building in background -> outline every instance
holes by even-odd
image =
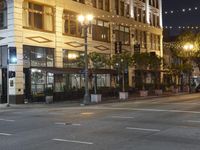
[[[53,88],[55,93],[58,97],[55,99],[62,99],[62,93],[70,93],[70,89],[81,89],[84,85],[84,78],[83,71],[78,64],[78,58],[84,55],[84,40],[82,34],[82,29],[80,24],[77,20],[77,15],[90,13],[94,15],[92,26],[89,30],[88,43],[89,52],[94,52],[102,53],[109,59],[115,52],[115,41],[122,42],[122,51],[129,51],[134,53],[134,45],[139,43],[141,52],[153,52],[162,57],[163,56],[162,39],[162,0],[15,0],[0,0],[0,57],[1,62],[0,79],[1,103],[6,102],[7,88],[6,74],[7,70],[16,72],[15,76],[9,79],[9,91],[11,103],[24,103],[24,99],[29,99],[32,101],[39,101],[39,97],[43,94],[46,88]],[[111,81],[113,77],[113,72],[107,65],[98,71],[98,87],[109,87],[112,85]],[[11,63],[7,68],[7,53],[8,49],[16,49],[16,63]],[[133,86],[135,74],[133,68],[128,70],[127,74],[129,86]]]

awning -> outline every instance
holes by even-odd
[[[32,67],[32,69],[37,69],[52,73],[57,74],[84,74],[84,69],[80,68],[64,68],[48,67]],[[89,73],[102,74],[116,74],[116,70],[110,69],[97,69],[95,70],[89,69]]]

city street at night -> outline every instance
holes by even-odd
[[[3,107],[0,108],[0,150],[83,150],[138,150],[200,150],[200,99],[199,94],[189,94],[187,95],[181,95],[144,100],[124,101],[117,103],[108,103],[86,106],[81,106],[77,103],[72,106],[69,104],[64,104],[62,105],[58,103],[52,104],[37,104],[13,105],[9,108]]]

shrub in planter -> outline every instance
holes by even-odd
[[[54,102],[53,101],[53,89],[51,88],[46,88],[45,91],[45,100],[47,104]]]

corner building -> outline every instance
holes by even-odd
[[[82,35],[82,29],[80,24],[77,20],[77,15],[81,14],[85,15],[89,13],[94,14],[94,19],[88,33],[88,52],[94,52],[103,53],[108,60],[115,52],[115,41],[122,42],[122,51],[129,51],[134,53],[134,44],[140,44],[141,52],[149,51],[161,56],[163,55],[162,40],[162,0],[0,0],[0,60],[1,65],[0,74],[0,85],[1,103],[6,103],[7,87],[7,70],[16,72],[15,77],[9,79],[9,94],[11,103],[24,103],[24,99],[29,99],[29,101],[40,101],[46,88],[54,88],[55,100],[63,99],[62,94],[73,89],[80,89],[84,87],[84,78],[83,69],[78,65],[77,58],[84,55],[84,39]],[[97,81],[98,87],[110,87],[115,76],[112,70],[109,66],[105,66],[98,70],[98,79]],[[7,65],[7,55],[10,48],[16,48],[17,63]],[[134,86],[134,68],[129,68],[127,75],[127,82],[130,86]]]

